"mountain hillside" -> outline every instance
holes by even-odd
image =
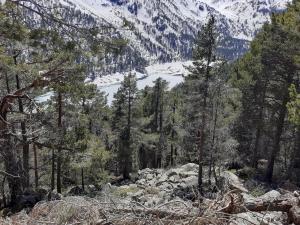
[[[174,60],[190,58],[193,40],[197,32],[206,21],[209,15],[213,15],[217,18],[217,23],[221,38],[221,45],[220,50],[227,59],[233,59],[239,56],[247,50],[249,42],[255,35],[265,22],[270,20],[270,13],[283,10],[289,0],[175,0],[74,0],[61,0],[65,6],[65,3],[85,13],[90,14],[99,21],[105,21],[119,29],[120,35],[129,40],[130,45],[134,50],[133,58],[139,58],[137,55],[149,62],[157,61],[164,62]],[[124,23],[128,25],[124,28]]]

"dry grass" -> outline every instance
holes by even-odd
[[[192,202],[174,201],[148,208],[136,202],[127,202],[115,200],[107,196],[98,200],[84,197],[68,197],[59,201],[41,202],[36,205],[29,214],[21,212],[9,218],[0,220],[0,225],[210,225],[224,225],[229,224],[229,218],[226,214],[218,213],[218,205],[223,207],[224,203],[218,202],[205,202],[200,204],[201,207],[195,207]]]

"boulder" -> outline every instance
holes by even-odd
[[[186,201],[187,200],[195,201],[198,197],[198,191],[196,187],[190,186],[186,186],[188,187],[179,187],[174,189],[172,195],[170,196],[174,197],[178,197]]]
[[[159,184],[167,181],[168,179],[168,175],[165,173],[161,175],[157,181],[157,185],[159,185]]]
[[[97,192],[98,190],[98,188],[94,185],[87,185],[86,189],[87,189],[88,192]]]
[[[179,185],[183,187],[192,186],[197,186],[198,182],[198,177],[196,176],[191,176],[187,177],[183,179],[181,179],[181,184]]]
[[[83,187],[75,186],[73,187],[72,187],[68,190],[66,195],[70,196],[74,196],[83,195],[85,193],[83,189],[81,188]]]
[[[181,172],[180,175],[179,173],[180,177],[185,178],[192,176],[198,176],[198,172],[190,171],[186,171],[188,172]]]
[[[261,199],[263,201],[267,202],[271,202],[280,197],[281,195],[278,191],[274,190],[273,190],[269,192],[268,192],[258,198]]]
[[[173,184],[172,184],[169,182],[165,182],[158,184],[158,186],[157,187],[161,190],[169,191],[173,189],[174,188]]]
[[[143,190],[140,190],[136,192],[131,195],[131,197],[133,201],[141,202],[141,198],[144,194]]]
[[[136,180],[136,184],[144,186],[148,185],[147,184],[147,180],[143,178],[141,180],[140,178],[137,182]]]
[[[227,189],[227,186],[230,189],[235,189],[241,192],[243,192],[248,193],[249,191],[245,188],[243,183],[241,179],[236,175],[233,173],[229,171],[225,171],[221,173],[221,175],[223,182],[222,186],[223,189]]]
[[[235,215],[231,220],[230,225],[282,225],[286,224],[287,216],[287,215],[281,212],[260,212],[262,213],[254,212],[246,212],[244,213],[240,213]]]
[[[192,163],[187,163],[189,164],[186,164],[180,167],[180,169],[184,172],[198,172],[199,168],[200,167],[196,164]]]
[[[176,174],[171,176],[168,178],[168,180],[169,182],[174,183],[179,183],[181,180],[180,176]]]
[[[46,199],[47,193],[44,192],[46,191],[41,189],[36,191],[31,189],[26,189],[23,194],[18,196],[17,199],[15,207],[17,211],[25,208],[31,208],[38,202]]]
[[[153,173],[148,173],[147,175],[146,173],[145,179],[147,180],[151,180],[155,178],[157,176]]]
[[[63,196],[59,193],[58,193],[56,189],[54,190],[49,192],[47,196],[48,201],[62,200],[63,198]]]
[[[298,206],[293,206],[289,211],[289,223],[294,223],[296,225],[300,225],[300,207]]]

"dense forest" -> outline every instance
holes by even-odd
[[[0,8],[0,175],[1,207],[18,207],[22,195],[30,190],[35,191],[42,189],[64,193],[70,186],[78,186],[84,191],[87,185],[101,186],[109,182],[122,182],[135,179],[139,170],[147,168],[170,168],[189,163],[199,164],[197,189],[202,197],[210,186],[217,186],[220,180],[220,171],[235,169],[246,179],[253,179],[274,187],[287,182],[300,186],[300,14],[300,0],[294,0],[284,12],[272,15],[270,23],[265,24],[252,42],[249,51],[236,61],[228,61],[217,51],[219,38],[215,28],[215,20],[212,16],[199,32],[193,47],[192,65],[187,67],[188,75],[184,77],[184,82],[172,89],[168,89],[168,84],[163,78],[158,78],[153,86],[138,90],[135,72],[129,72],[115,95],[112,105],[108,105],[105,94],[93,84],[85,81],[94,56],[103,57],[106,53],[122,54],[122,50],[127,41],[109,38],[110,27],[91,28],[71,23],[60,19],[59,10],[54,12],[43,7],[36,1],[29,5],[20,1],[8,0]],[[39,23],[33,24],[24,17],[25,13],[39,19]],[[39,101],[40,96],[51,93],[51,98],[46,101]]]

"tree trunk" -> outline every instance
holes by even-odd
[[[276,158],[276,157],[280,151],[280,147],[281,137],[283,130],[285,120],[286,112],[287,112],[286,105],[288,101],[287,98],[284,100],[279,112],[279,117],[277,121],[276,134],[275,132],[274,142],[274,146],[272,150],[268,165],[266,175],[266,179],[268,182],[272,182],[273,175],[274,165]]]
[[[154,131],[157,132],[159,128],[159,111],[160,95],[160,83],[158,83],[156,93],[155,109],[154,118]]]
[[[0,209],[5,208],[6,208],[7,205],[6,198],[5,188],[6,176],[4,176],[2,182],[1,190],[2,198],[3,205],[0,204]]]
[[[39,185],[38,183],[39,179],[38,174],[38,164],[37,151],[36,146],[34,143],[33,145],[34,161],[34,166],[35,182],[35,188],[37,189]]]
[[[175,133],[174,127],[175,125],[175,117],[176,109],[176,105],[175,100],[172,108],[173,117],[172,118],[172,124],[171,139],[172,140],[171,147],[171,158],[170,156],[171,160],[170,158],[171,162],[171,166],[174,166],[174,145],[173,141],[174,143]]]
[[[123,141],[122,145],[123,145],[121,150],[122,150],[124,155],[124,159],[122,159],[123,163],[122,168],[123,179],[128,179],[130,178],[130,174],[131,160],[131,142],[130,144],[131,138],[131,128],[132,124],[131,120],[132,114],[132,101],[131,84],[129,84],[129,90],[128,97],[127,101],[128,101],[127,127],[125,137],[124,143]],[[131,78],[130,76],[129,82],[131,82]]]
[[[289,178],[291,177],[295,178],[295,182],[298,184],[300,184],[300,127],[298,126],[296,130],[295,137],[295,141],[294,148],[291,154],[291,157],[290,164],[288,167],[288,172],[287,174]]]
[[[253,152],[253,157],[252,164],[253,168],[257,169],[258,165],[258,152],[260,140],[261,134],[261,125],[260,123],[257,127],[256,133],[255,144]]]
[[[58,94],[58,127],[60,135],[60,141],[57,153],[57,192],[60,193],[62,192],[61,185],[61,173],[62,149],[61,147],[62,143],[62,134],[63,136],[62,128],[63,130],[62,123],[62,94],[60,91]]]
[[[216,130],[218,118],[218,109],[219,105],[218,100],[217,101],[214,114],[213,129],[212,133],[212,137],[210,149],[210,154],[209,165],[209,169],[208,173],[209,171],[208,177],[209,175],[208,183],[209,181],[209,185],[211,185],[211,179],[213,164],[214,164],[213,159],[213,152],[215,144]]]
[[[7,173],[7,178],[10,194],[10,201],[11,205],[13,205],[17,203],[17,199],[18,195],[22,194],[22,182],[21,178],[22,178],[19,164],[18,159],[17,159],[15,150],[12,146],[12,142],[8,129],[8,124],[6,123],[7,119],[7,110],[3,110],[5,111],[0,111],[0,119],[1,117],[0,124],[0,138],[1,136],[0,143],[0,153],[2,154],[4,161],[5,172]]]
[[[54,190],[55,188],[55,152],[53,148],[52,150],[52,156],[51,163],[52,161],[51,172],[51,190]]]
[[[26,134],[27,132],[26,125],[24,121],[22,121],[21,124],[22,139],[23,143],[22,142],[23,150],[23,169],[24,175],[23,180],[24,178],[24,185],[23,183],[24,188],[28,188],[29,186],[29,179],[30,181],[29,174],[29,143],[28,143]],[[22,114],[24,114],[24,107],[21,99],[19,97],[18,101],[19,107],[19,112]],[[20,76],[16,75],[16,85],[17,89],[20,89],[20,82],[19,77]]]
[[[206,133],[205,135],[206,123],[206,119],[207,121],[206,115],[208,95],[208,90],[210,71],[210,65],[212,57],[212,46],[209,46],[209,51],[207,59],[206,70],[205,81],[204,85],[205,85],[204,89],[203,102],[204,100],[203,105],[201,123],[200,128],[198,132],[198,159],[199,166],[198,175],[198,189],[200,194],[202,194],[202,188],[203,166],[203,157],[205,141]]]
[[[84,169],[82,166],[81,171],[81,178],[82,190],[85,191],[85,187],[84,178]]]
[[[159,156],[157,166],[159,168],[163,167],[162,159],[164,154],[163,155],[164,147],[164,141],[163,124],[164,120],[163,115],[164,108],[163,107],[163,92],[160,90],[158,94],[160,96],[159,99],[159,131],[160,135],[159,140],[159,149],[158,147],[159,153],[158,151]]]

